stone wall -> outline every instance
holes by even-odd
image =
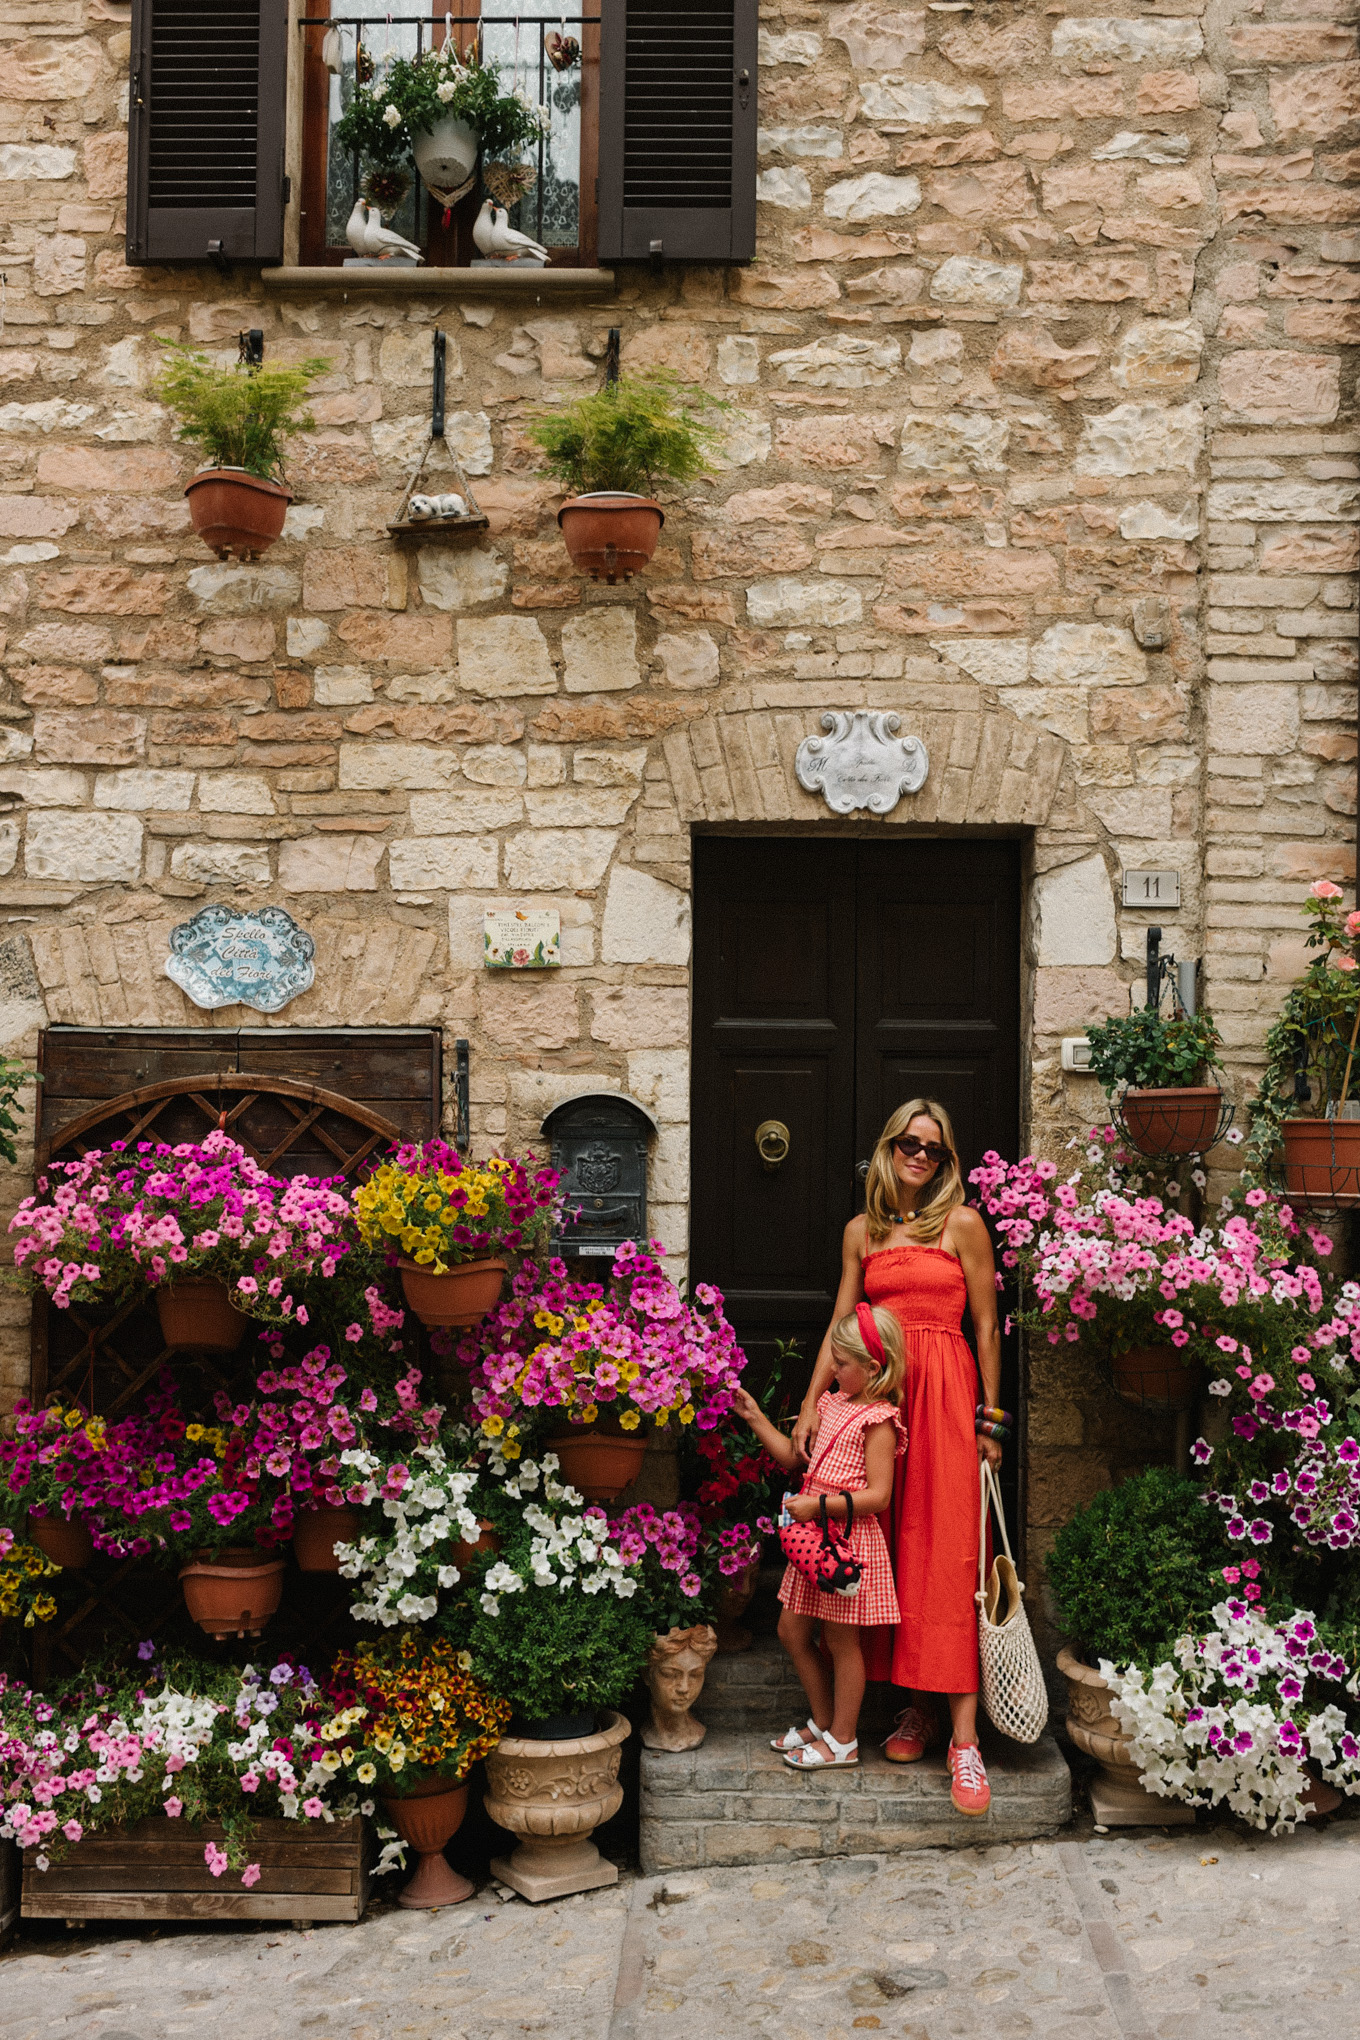
[[[792,754],[826,707],[894,707],[930,745],[931,777],[883,827],[1003,827],[1030,840],[1026,1060],[1031,1138],[1055,1142],[1097,1109],[1093,1085],[1060,1075],[1059,1038],[1127,1002],[1151,916],[1116,906],[1122,866],[1175,867],[1184,896],[1166,939],[1203,966],[1241,1095],[1298,952],[1298,901],[1313,876],[1353,877],[1357,468],[1349,345],[1360,337],[1360,75],[1348,0],[1164,1],[1126,17],[1050,8],[788,0],[762,8],[759,254],[750,268],[624,273],[608,303],[335,293],[124,265],[121,234],[127,29],[121,0],[29,0],[6,16],[1,153],[7,283],[0,360],[0,603],[5,634],[0,839],[0,1041],[31,1051],[43,1022],[211,1024],[162,975],[168,929],[208,900],[281,902],[318,938],[318,985],[279,1024],[434,1022],[471,1039],[476,1140],[526,1139],[555,1099],[600,1084],[627,1088],[659,1114],[652,1211],[678,1267],[686,1249],[689,829],[697,821],[817,824],[827,811],[795,783]],[[732,403],[721,471],[674,498],[652,570],[612,592],[572,574],[523,428],[535,408],[593,385],[614,324],[627,370],[664,368]],[[217,566],[190,532],[181,490],[193,464],[149,390],[162,335],[232,358],[240,327],[262,326],[270,361],[327,356],[285,536],[259,567]],[[1031,1406],[1031,1534],[1041,1542],[1073,1505],[1148,1446],[1076,1365],[1042,1353]],[[384,531],[425,437],[433,325],[449,327],[449,432],[492,524],[485,542],[399,551]],[[535,982],[481,973],[481,909],[513,900],[561,908],[565,968]],[[10,1303],[2,1364],[12,1394],[27,1365],[21,1313]]]

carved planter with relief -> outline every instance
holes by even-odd
[[[1195,1824],[1194,1808],[1153,1794],[1143,1785],[1131,1749],[1131,1741],[1113,1711],[1111,1690],[1099,1672],[1079,1659],[1066,1646],[1058,1652],[1057,1665],[1066,1682],[1068,1694],[1067,1732],[1075,1747],[1094,1759],[1099,1767],[1088,1788],[1095,1821],[1104,1826],[1166,1826]]]
[[[486,1759],[486,1812],[501,1826],[522,1838],[511,1857],[492,1860],[492,1874],[533,1903],[617,1883],[618,1867],[604,1859],[590,1837],[596,1827],[613,1816],[624,1801],[618,1778],[622,1745],[631,1729],[623,1714],[609,1710],[598,1733],[543,1741],[525,1735],[506,1735]]]

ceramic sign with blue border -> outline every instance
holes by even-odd
[[[273,906],[244,911],[218,905],[206,908],[172,931],[166,973],[196,1006],[212,1010],[239,1003],[259,1012],[274,1013],[311,987],[314,981],[315,942],[285,910]]]

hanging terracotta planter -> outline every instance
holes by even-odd
[[[409,1909],[436,1909],[463,1902],[474,1894],[475,1885],[451,1869],[443,1855],[444,1848],[461,1825],[467,1809],[468,1785],[437,1778],[419,1782],[401,1795],[383,1794],[382,1805],[393,1826],[418,1857],[416,1872],[397,1900],[399,1906]]]
[[[192,1618],[209,1636],[257,1636],[280,1604],[285,1563],[283,1559],[262,1560],[258,1548],[223,1551],[189,1563],[179,1569],[186,1606]]]
[[[292,493],[283,485],[254,474],[243,468],[223,467],[200,470],[185,489],[194,529],[219,559],[234,557],[244,561],[259,558],[281,535]]]
[[[337,1544],[354,1542],[359,1533],[361,1518],[357,1509],[327,1505],[299,1512],[294,1521],[292,1544],[299,1569],[305,1572],[338,1572],[340,1562],[335,1550]]]
[[[28,1534],[30,1541],[52,1561],[65,1569],[82,1569],[90,1564],[95,1554],[91,1532],[81,1519],[55,1515],[42,1516],[30,1513],[28,1520]]]
[[[208,1280],[189,1280],[156,1290],[156,1301],[162,1334],[168,1346],[224,1353],[235,1351],[240,1344],[250,1321],[246,1315],[236,1308],[224,1283]]]
[[[583,1428],[549,1439],[546,1449],[557,1454],[564,1479],[589,1501],[615,1501],[641,1472],[647,1449],[646,1437],[599,1434]]]
[[[1348,1209],[1360,1204],[1360,1119],[1331,1117],[1319,1119],[1294,1119],[1283,1122],[1286,1191],[1316,1209]]]
[[[599,1732],[545,1741],[525,1735],[504,1737],[487,1758],[486,1811],[496,1823],[523,1838],[511,1857],[491,1861],[495,1877],[534,1903],[617,1883],[618,1867],[604,1859],[590,1837],[594,1829],[617,1812],[624,1798],[618,1779],[621,1745],[631,1731],[628,1720],[611,1710]]]
[[[750,1648],[753,1640],[751,1632],[741,1625],[741,1618],[754,1596],[759,1576],[759,1560],[755,1560],[740,1572],[731,1576],[719,1595],[715,1616],[718,1654],[745,1652]]]
[[[602,491],[570,498],[560,508],[557,519],[571,559],[578,570],[611,585],[625,581],[648,564],[655,553],[665,516],[658,502],[632,493]]]
[[[1200,1383],[1200,1371],[1197,1365],[1182,1363],[1178,1349],[1169,1345],[1131,1347],[1112,1356],[1111,1377],[1116,1394],[1131,1404],[1173,1411],[1188,1409],[1196,1400]]]
[[[1203,1152],[1212,1146],[1217,1135],[1223,1094],[1217,1087],[1199,1086],[1161,1089],[1128,1090],[1120,1104],[1120,1117],[1127,1136],[1138,1152],[1148,1156],[1179,1155]]]
[[[438,1275],[403,1257],[399,1262],[404,1296],[412,1311],[426,1327],[467,1327],[477,1324],[498,1304],[508,1263],[499,1257],[461,1263]]]

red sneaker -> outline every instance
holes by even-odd
[[[912,1704],[902,1712],[883,1747],[888,1760],[895,1763],[909,1763],[919,1760],[938,1735],[938,1725],[921,1709]]]
[[[984,1764],[977,1744],[958,1747],[951,1740],[947,1757],[951,1780],[951,1800],[957,1811],[966,1816],[981,1816],[988,1810],[991,1795]]]

